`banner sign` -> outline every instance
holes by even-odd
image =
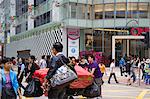
[[[69,28],[68,31],[68,38],[71,38],[69,39],[75,40],[79,38],[80,36],[80,29],[73,29]]]
[[[136,28],[131,28],[130,32],[131,34],[131,35],[135,36],[139,36],[144,32],[149,32],[150,30],[150,28],[143,28],[140,27]]]
[[[79,57],[79,44],[80,30],[78,29],[68,29],[67,33],[68,31],[67,35],[68,33],[68,57],[72,57],[73,56],[77,58]]]

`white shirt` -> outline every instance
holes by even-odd
[[[112,62],[110,65],[110,73],[114,73],[115,63]]]
[[[141,65],[141,64],[139,61],[138,66],[139,69]]]
[[[59,52],[55,55],[57,56],[63,53],[61,52]]]
[[[43,59],[41,59],[39,65],[41,69],[44,68],[46,68],[47,64],[45,60]]]

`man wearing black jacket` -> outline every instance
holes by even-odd
[[[61,53],[63,49],[63,45],[59,42],[57,42],[53,44],[52,52],[53,56],[52,64],[50,64],[54,66],[50,66],[54,68],[50,69],[49,70],[46,77],[43,85],[44,85],[45,87],[46,83],[50,83],[50,81],[49,81],[55,73],[59,67],[60,67],[64,64],[60,61],[62,60],[65,64],[68,64],[69,63],[69,59],[67,58]],[[65,99],[66,87],[68,86],[63,85],[59,87],[51,87],[49,91],[48,92],[48,99]]]

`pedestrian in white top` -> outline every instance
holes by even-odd
[[[45,59],[45,55],[43,55],[42,58],[39,63],[40,68],[42,69],[47,67],[47,64]]]
[[[110,74],[108,82],[110,84],[111,77],[114,76],[114,78],[116,82],[117,84],[118,82],[116,78],[115,71],[114,73],[115,64],[115,60],[113,58],[110,65]]]

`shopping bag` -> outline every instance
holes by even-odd
[[[64,65],[59,68],[58,68],[56,72],[50,80],[50,83],[52,87],[54,87],[67,83],[72,81],[76,79],[77,79],[77,74],[72,70],[65,64]]]

